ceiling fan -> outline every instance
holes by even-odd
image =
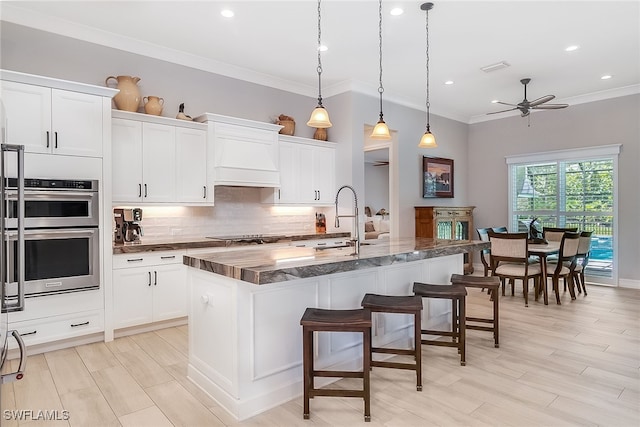
[[[531,110],[556,109],[560,109],[568,107],[568,104],[545,104],[549,101],[553,100],[556,96],[552,95],[546,95],[532,101],[527,101],[527,84],[532,80],[529,78],[524,78],[519,81],[524,85],[524,100],[517,104],[512,104],[499,101],[496,101],[496,103],[513,107],[509,109],[487,113],[488,114],[495,114],[509,111],[518,110],[521,112],[521,117],[525,117],[529,115]]]

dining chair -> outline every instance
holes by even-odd
[[[480,252],[480,258],[484,268],[484,277],[488,277],[490,270],[490,260],[488,259],[490,255],[490,249],[482,249]],[[480,240],[485,242],[489,241],[488,232],[492,230],[491,228],[477,228],[476,230]]]
[[[561,305],[559,293],[559,278],[562,277],[565,285],[569,282],[569,289],[572,301],[576,298],[575,294],[573,277],[580,238],[580,233],[576,232],[564,232],[563,236],[560,242],[560,246],[557,259],[548,263],[547,276],[552,278],[553,288],[556,295],[556,303]],[[546,277],[543,282],[543,286],[546,286]]]
[[[592,232],[582,231],[580,234],[578,249],[576,256],[576,264],[574,268],[573,275],[574,282],[577,284],[578,293],[581,293],[581,286],[585,296],[587,296],[587,293],[585,285],[585,270],[589,261],[590,253],[591,238]]]
[[[560,242],[565,232],[578,232],[576,227],[565,228],[553,227],[543,227],[543,236],[547,241],[551,241]]]
[[[511,292],[514,296],[514,280],[522,280],[523,284],[523,290],[525,301],[525,306],[528,307],[528,287],[529,279],[534,279],[534,294],[537,301],[542,277],[540,263],[530,261],[528,255],[528,233],[497,233],[492,230],[487,233],[491,244],[491,254],[490,254],[492,274],[499,277],[503,286],[502,295],[505,296],[505,280],[509,278],[511,285]]]

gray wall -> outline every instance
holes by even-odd
[[[374,215],[378,211],[383,208],[387,211],[390,211],[389,204],[389,167],[384,165],[376,166],[370,163],[365,163],[365,184],[364,205],[371,208]]]
[[[468,189],[470,203],[476,206],[474,219],[476,227],[508,225],[508,196],[507,179],[508,173],[505,156],[556,150],[616,144],[623,144],[619,160],[618,190],[619,260],[619,279],[640,281],[640,228],[638,219],[640,214],[640,95],[632,95],[607,100],[571,106],[563,110],[541,112],[531,115],[531,125],[527,127],[527,118],[513,117],[469,125],[469,174]]]

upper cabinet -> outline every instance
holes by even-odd
[[[279,135],[280,187],[274,190],[268,189],[263,190],[263,199],[264,203],[287,204],[301,204],[313,206],[333,205],[335,195],[335,143],[320,141],[304,138]]]
[[[113,184],[113,203],[135,203],[208,204],[213,205],[213,191],[207,183],[207,146],[206,127],[201,124],[173,119],[114,110],[112,124]]]
[[[280,172],[278,152],[278,132],[283,126],[214,114],[207,113],[193,119],[207,124],[208,138],[208,162],[209,174],[213,176],[215,185],[262,187],[276,187],[280,185]]]
[[[104,127],[108,120],[104,110],[110,111],[111,98],[117,91],[111,89],[51,79],[2,70],[1,95],[7,114],[7,139],[8,143],[24,145],[26,152],[46,154],[92,157],[102,157]]]

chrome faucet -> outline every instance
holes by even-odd
[[[358,208],[358,202],[357,195],[355,190],[352,186],[348,185],[344,185],[338,189],[336,196],[335,203],[336,210],[335,221],[335,227],[339,229],[339,218],[344,217],[349,217],[354,218],[355,232],[352,232],[352,238],[350,241],[354,249],[354,253],[351,255],[358,255],[360,251],[359,227]],[[353,192],[354,198],[354,210],[353,215],[339,215],[338,210],[338,202],[340,193],[344,188],[348,188]]]

